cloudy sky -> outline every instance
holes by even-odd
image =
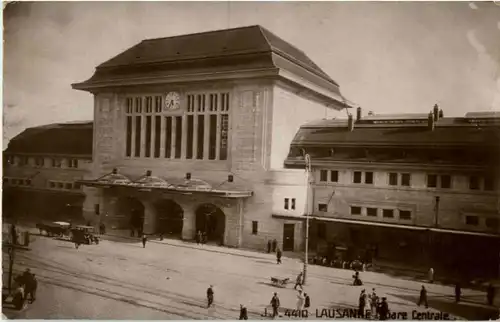
[[[95,66],[146,38],[160,37],[249,25],[260,24],[304,51],[327,73],[338,82],[344,95],[364,108],[378,113],[427,112],[437,101],[448,115],[460,116],[469,111],[500,110],[500,4],[457,2],[424,3],[298,2],[61,2],[18,2],[8,5],[4,11],[4,125],[4,142],[27,127],[54,122],[92,119],[93,100],[90,94],[71,89],[70,83],[86,80],[92,75]]]

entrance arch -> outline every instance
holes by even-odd
[[[145,212],[145,208],[141,201],[136,198],[132,197],[123,197],[118,199],[117,208],[117,214],[122,215],[126,217],[128,221],[128,227],[131,231],[133,236],[137,233],[138,236],[142,234],[143,230]]]
[[[179,204],[172,200],[168,199],[164,199],[157,201],[154,205],[156,212],[156,228],[157,232],[169,236],[176,237],[180,238],[182,235],[184,212],[182,208]]]
[[[206,233],[207,241],[215,242],[223,245],[224,241],[225,227],[225,215],[223,211],[218,207],[212,204],[201,204],[196,211],[196,232],[201,231],[202,233]]]

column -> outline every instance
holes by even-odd
[[[197,155],[198,139],[198,116],[199,115],[195,114],[193,116],[194,119],[193,124],[193,140],[192,151],[193,159],[197,159]]]
[[[220,135],[221,123],[221,117],[219,112],[217,115],[216,124],[217,122],[216,131],[216,160],[220,160],[220,145],[221,139]]]
[[[183,202],[184,203],[179,203],[183,209],[184,213],[182,235],[182,239],[185,240],[192,240],[195,238],[196,230],[196,217],[195,210],[196,210],[195,206],[191,203]]]
[[[161,123],[161,127],[160,136],[161,134],[160,143],[160,158],[164,158],[165,154],[165,145],[166,135],[165,131],[166,127],[166,121],[165,116],[161,115],[160,116]]]
[[[136,129],[135,114],[130,114],[130,115],[132,118],[132,125],[131,132],[132,130],[131,139],[131,156],[129,157],[134,158],[135,156],[135,143]]]
[[[238,202],[231,202],[231,207],[225,207],[220,209],[224,211],[225,217],[225,225],[224,240],[224,244],[231,247],[237,247],[241,247],[242,237],[243,217],[242,208],[239,200]]]
[[[156,116],[155,114],[151,114],[152,121],[151,122],[151,133],[150,152],[151,152],[150,155],[151,158],[155,158],[155,148],[156,130]]]
[[[153,205],[151,201],[145,201],[141,200],[144,206],[144,217],[143,232],[146,234],[155,234],[156,232],[156,210]]]
[[[145,134],[146,132],[146,116],[143,114],[141,118],[141,140],[140,153],[140,157],[143,158],[145,157],[146,136]]]
[[[172,117],[172,123],[171,148],[170,158],[173,159],[175,158],[176,138],[176,124],[177,126],[176,118],[174,117]]]
[[[186,158],[186,153],[187,143],[186,145],[187,139],[187,118],[184,114],[182,117],[182,129],[181,148],[181,159],[185,160]]]
[[[210,129],[209,127],[210,123],[210,118],[211,114],[205,114],[204,125],[204,147],[203,158],[204,160],[208,160],[209,158],[209,141]]]

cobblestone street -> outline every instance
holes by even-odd
[[[239,315],[239,304],[247,305],[250,319],[264,319],[262,315],[270,300],[273,292],[278,292],[283,309],[295,307],[296,295],[292,283],[285,288],[275,288],[270,283],[270,276],[288,277],[293,281],[303,266],[299,260],[286,258],[282,265],[276,265],[273,255],[237,250],[227,250],[233,254],[224,253],[225,249],[211,245],[199,246],[178,241],[149,242],[144,250],[138,241],[127,239],[105,240],[98,245],[82,246],[77,250],[72,243],[37,236],[31,251],[17,253],[15,269],[18,273],[29,267],[36,275],[39,281],[37,301],[21,312],[3,309],[8,318],[43,319],[65,318],[72,319],[237,319]],[[311,297],[310,319],[316,318],[316,310],[331,309],[355,308],[362,288],[370,292],[374,286],[379,296],[387,296],[391,312],[407,312],[408,318],[412,318],[412,311],[426,312],[425,308],[417,308],[416,303],[421,283],[393,278],[382,274],[367,272],[361,274],[365,284],[361,287],[351,286],[351,271],[309,265],[308,285],[304,288]],[[495,312],[484,305],[484,293],[470,290],[463,290],[464,302],[457,305],[452,301],[453,290],[450,286],[426,285],[429,296],[430,312],[449,312],[458,318],[473,319],[485,319]],[[215,309],[207,310],[205,297],[206,290],[210,284],[214,285],[215,295]]]

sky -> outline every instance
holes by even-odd
[[[93,97],[89,93],[73,90],[70,84],[90,79],[97,65],[145,39],[259,24],[301,49],[318,65],[337,82],[343,95],[367,111],[378,113],[427,113],[437,102],[444,111],[445,116],[463,116],[466,112],[500,110],[500,3],[484,2],[220,2],[17,2],[8,4],[4,10],[4,61],[3,70],[4,144],[27,127],[51,123],[93,119]]]

